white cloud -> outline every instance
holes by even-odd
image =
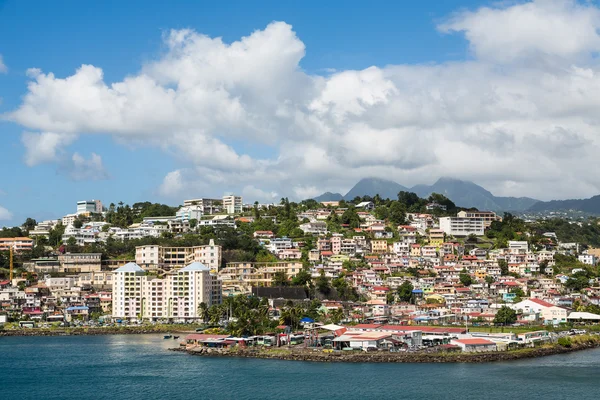
[[[22,136],[22,141],[25,147],[25,163],[29,166],[33,166],[45,163],[57,162],[61,158],[61,154],[64,154],[64,146],[71,144],[76,138],[75,134],[46,132],[40,133],[25,132]]]
[[[497,62],[510,62],[516,59],[544,56],[558,57],[569,59],[580,56],[589,56],[591,52],[600,51],[600,36],[598,32],[600,25],[600,11],[592,4],[583,5],[574,0],[536,0],[531,2],[505,7],[491,8],[483,7],[473,12],[467,11],[458,13],[447,22],[438,27],[443,32],[464,32],[477,58]]]
[[[63,166],[70,177],[73,181],[90,180],[103,180],[109,178],[109,174],[104,167],[101,156],[100,156],[95,153],[91,153],[90,159],[86,159],[78,153],[74,153],[69,163]]]
[[[0,207],[0,220],[11,220],[13,216],[11,212],[10,212],[5,208],[1,206]]]
[[[8,68],[5,64],[3,60],[3,57],[1,53],[0,56],[0,73],[6,73],[8,72]]]
[[[278,203],[279,199],[278,197],[278,193],[274,192],[268,192],[255,187],[251,185],[243,187],[242,192],[241,192],[245,202],[252,202],[256,201],[270,203],[274,203],[272,202]]]
[[[391,179],[408,186],[450,176],[473,180],[500,195],[526,195],[544,199],[596,195],[600,190],[600,178],[588,172],[600,167],[597,127],[600,123],[600,68],[594,59],[599,48],[600,11],[594,4],[563,0],[541,0],[459,12],[438,27],[439,31],[464,33],[473,51],[473,60],[438,64],[373,66],[363,70],[332,71],[322,76],[305,74],[300,65],[306,48],[289,25],[279,21],[230,44],[189,30],[173,30],[164,37],[166,51],[135,74],[115,83],[105,83],[102,69],[86,64],[64,79],[32,68],[28,73],[31,79],[22,105],[6,117],[38,133],[23,134],[27,165],[60,161],[65,157],[61,150],[83,134],[110,134],[120,143],[144,143],[161,148],[184,165],[166,175],[157,193],[174,198],[214,195],[232,191],[265,201],[273,196],[303,198],[327,191],[343,191],[367,175]],[[267,145],[269,156],[254,157],[252,150]]]

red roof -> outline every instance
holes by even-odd
[[[535,303],[544,307],[554,307],[555,305],[545,301],[538,299],[529,299],[530,301]]]
[[[359,324],[352,326],[349,328],[356,329],[376,329],[382,327],[382,325],[380,324]]]
[[[391,290],[387,287],[380,286],[377,286],[373,287],[373,290],[376,291],[387,291]]]
[[[491,341],[483,339],[460,339],[454,341],[456,342],[467,345],[494,345],[495,343]]]

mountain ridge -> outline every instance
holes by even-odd
[[[328,192],[313,199],[317,201],[353,200],[357,196],[361,197],[367,195],[372,197],[378,194],[383,198],[395,199],[400,191],[415,192],[419,197],[426,198],[433,193],[442,194],[454,202],[457,206],[469,208],[473,207],[480,210],[497,211],[526,211],[540,200],[527,197],[509,197],[495,196],[488,190],[472,182],[449,177],[441,177],[432,185],[419,184],[409,188],[394,181],[378,178],[363,178],[344,195]]]

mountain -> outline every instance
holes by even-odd
[[[421,197],[426,199],[433,193],[443,194],[451,200],[458,206],[467,208],[474,207],[480,210],[495,211],[524,211],[539,201],[538,200],[525,197],[497,197],[484,188],[472,182],[446,177],[442,177],[432,185],[416,185],[411,190]]]
[[[539,212],[544,211],[565,211],[572,210],[584,212],[592,214],[600,214],[600,194],[587,199],[556,200],[544,202],[540,201],[531,206],[527,211]]]
[[[326,192],[314,198],[317,202],[318,202],[338,201],[343,199],[343,195],[338,193],[336,193]]]
[[[472,182],[446,177],[442,177],[432,185],[417,185],[409,189],[393,181],[376,178],[366,178],[359,181],[342,199],[352,200],[357,196],[373,196],[378,193],[382,198],[396,199],[398,192],[403,191],[413,192],[423,198],[427,198],[433,193],[443,194],[451,200],[458,206],[468,208],[472,207],[482,210],[499,212],[506,211],[524,211],[536,204],[538,200],[525,197],[497,197],[484,188]],[[333,201],[341,199],[342,195],[328,192],[314,199],[318,201]]]
[[[366,195],[373,197],[377,194],[382,198],[397,199],[397,194],[401,191],[407,191],[409,189],[393,181],[376,178],[366,178],[359,181],[343,198],[348,201],[352,200],[357,196],[362,197]]]

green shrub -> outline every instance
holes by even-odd
[[[570,338],[568,337],[562,337],[558,339],[558,344],[564,347],[569,348],[571,347],[572,343]]]

